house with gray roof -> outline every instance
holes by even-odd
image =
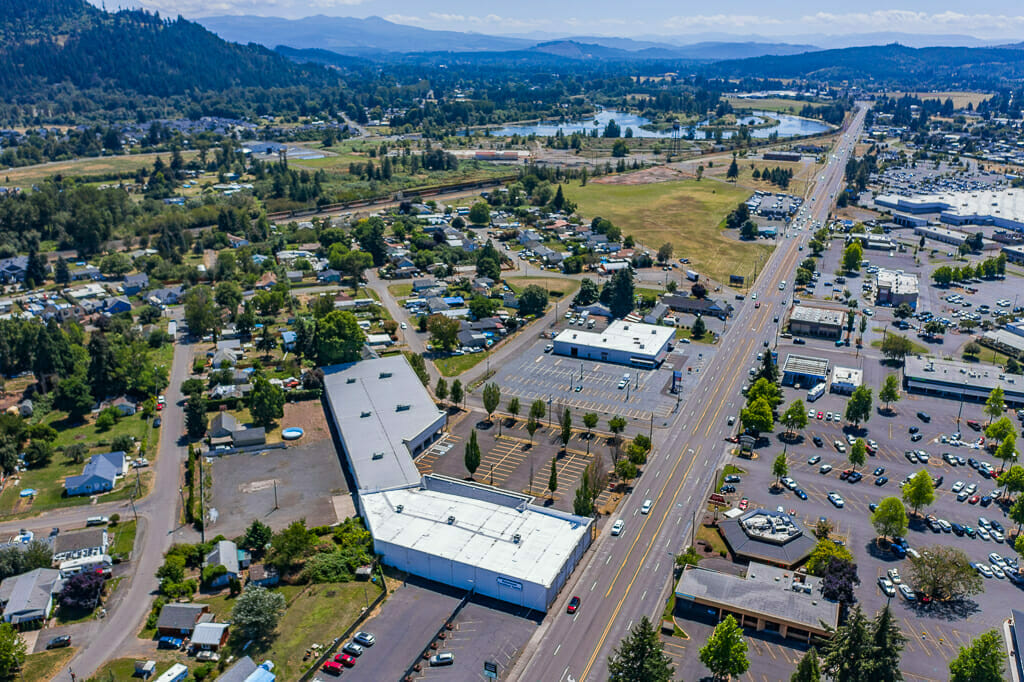
[[[39,568],[32,571],[7,578],[0,583],[0,605],[3,609],[3,621],[16,626],[22,624],[45,619],[49,616],[53,606],[53,597],[60,592],[63,585],[59,571],[55,569]]]
[[[96,494],[112,490],[118,478],[124,475],[127,470],[126,452],[118,451],[93,455],[85,466],[81,475],[66,477],[65,482],[65,491],[68,496]]]
[[[187,637],[191,635],[197,624],[201,622],[203,616],[209,614],[209,606],[205,604],[186,603],[182,604],[168,603],[162,607],[157,623],[157,630],[160,636]]]
[[[149,278],[147,273],[143,272],[125,276],[122,286],[124,295],[129,296],[135,295],[149,287]]]
[[[19,282],[24,281],[27,272],[28,260],[28,256],[15,256],[7,258],[0,259],[0,282],[6,283]]]
[[[225,573],[212,580],[210,584],[213,588],[227,585],[232,578],[238,578],[241,569],[248,566],[250,559],[249,553],[244,550],[239,550],[234,542],[223,540],[217,543],[205,559],[205,567],[222,566],[226,569]]]
[[[60,533],[54,538],[52,562],[55,566],[67,560],[92,556],[100,556],[108,553],[109,541],[107,530],[103,528],[90,528],[82,531],[67,533]]]

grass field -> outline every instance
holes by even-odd
[[[727,281],[730,274],[750,275],[765,260],[774,247],[763,243],[741,242],[722,227],[725,216],[751,194],[748,190],[716,181],[687,180],[643,185],[612,185],[588,184],[585,188],[575,185],[567,186],[566,196],[578,205],[579,212],[588,220],[596,216],[607,218],[620,228],[624,235],[632,235],[637,241],[653,251],[666,241],[673,244],[675,257],[690,257],[692,268],[718,281]]]
[[[161,156],[165,163],[169,163],[171,153],[161,154],[142,154],[78,159],[70,161],[55,162],[5,170],[0,178],[0,186],[29,186],[40,183],[48,177],[58,173],[67,176],[103,176],[117,174],[132,175],[141,167],[151,168],[156,157]],[[182,155],[186,162],[198,153],[193,151],[183,151]]]
[[[74,649],[69,647],[36,653],[26,656],[20,675],[17,679],[24,680],[51,680],[57,673],[70,659],[74,653]]]
[[[486,351],[482,353],[470,353],[459,356],[451,356],[435,360],[434,363],[440,373],[446,377],[454,377],[470,369],[485,360],[488,354]]]
[[[726,101],[736,110],[752,110],[788,113],[796,115],[807,105],[817,108],[825,105],[824,103],[780,98],[751,99],[747,98],[725,97]]]
[[[127,521],[122,521],[112,529],[110,529],[114,536],[109,553],[112,555],[121,555],[126,557],[133,551],[137,529],[135,520]]]
[[[410,283],[405,283],[401,284],[393,284],[388,286],[388,290],[391,294],[391,295],[397,299],[406,298],[412,295],[413,289],[413,285]]]
[[[737,159],[739,174],[736,180],[736,184],[742,187],[771,192],[787,192],[800,195],[805,191],[808,182],[819,170],[822,166],[809,160],[808,162],[793,162],[765,161],[758,159],[742,159]],[[753,178],[753,172],[755,168],[761,173],[768,169],[778,168],[791,170],[794,176],[785,190],[767,181]],[[728,169],[728,163],[717,164],[712,168],[705,168],[704,176],[724,180]]]
[[[578,281],[564,278],[535,276],[524,276],[520,277],[511,277],[504,280],[514,292],[519,293],[526,287],[532,285],[536,285],[547,290],[552,299],[560,299],[565,296],[574,293],[579,285]]]
[[[892,92],[887,95],[892,98],[898,99],[908,94],[923,100],[928,99],[937,99],[941,101],[948,99],[952,99],[955,108],[961,108],[966,107],[969,102],[976,108],[980,102],[990,98],[992,94],[988,93],[957,91],[942,91],[940,92]]]

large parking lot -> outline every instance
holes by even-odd
[[[717,347],[706,344],[678,344],[659,369],[652,370],[562,356],[545,350],[551,340],[539,339],[533,345],[526,348],[519,357],[500,366],[494,379],[502,389],[503,396],[518,396],[524,408],[537,399],[560,405],[559,412],[566,407],[581,415],[586,412],[596,412],[603,418],[620,415],[628,420],[648,421],[653,414],[655,421],[668,419],[675,408],[678,395],[671,393],[672,372],[677,369],[682,372],[680,399],[696,383],[704,366],[708,364]],[[593,331],[599,331],[606,324],[602,321]],[[628,382],[623,381],[626,374],[630,376]],[[565,324],[564,320],[559,326],[559,331]]]

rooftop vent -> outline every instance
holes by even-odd
[[[374,452],[372,455],[372,460],[378,460],[383,459],[385,453],[383,452]]]
[[[362,411],[360,415],[361,418],[366,418],[372,415],[370,411]]]
[[[456,519],[455,516],[448,516],[447,521],[448,525],[452,525],[454,524]]]
[[[356,382],[356,378],[354,377],[348,377],[346,383],[348,384],[352,384]]]
[[[393,373],[389,372],[382,372],[379,374],[379,378],[382,379],[391,378]]]
[[[514,534],[513,538],[513,542],[518,545],[521,541],[521,535],[517,533],[518,534]]]
[[[404,510],[404,505],[400,504],[398,506],[397,504],[396,511],[398,513],[402,513]]]
[[[396,412],[398,412],[407,411],[411,409],[411,405],[407,404],[400,404],[396,406]]]

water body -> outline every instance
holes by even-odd
[[[544,121],[532,124],[511,125],[489,131],[494,136],[531,135],[546,137],[555,136],[560,129],[566,137],[574,132],[590,133],[596,128],[600,135],[609,120],[615,120],[624,134],[626,128],[632,128],[634,138],[671,138],[671,131],[658,131],[646,130],[641,127],[652,122],[639,115],[613,110],[603,110],[594,116],[571,122]],[[751,129],[751,136],[755,138],[766,138],[777,132],[779,139],[817,134],[830,131],[832,127],[822,122],[774,112],[753,111],[751,115],[738,119],[739,123],[747,125],[759,125],[770,119],[779,120],[778,124],[768,127]],[[684,137],[691,132],[696,140],[704,139],[705,131],[714,128],[705,121],[682,129]],[[726,140],[734,134],[735,130],[723,130],[722,135]]]

